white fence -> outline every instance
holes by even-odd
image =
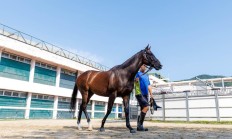
[[[217,121],[232,121],[232,89],[221,89],[219,90],[208,90],[179,92],[171,93],[155,94],[155,99],[158,105],[162,107],[163,108],[156,111],[155,111],[153,115],[150,114],[150,110],[149,113],[148,111],[147,118],[166,121],[164,120],[173,120],[192,121],[196,120]]]

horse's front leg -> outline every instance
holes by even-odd
[[[110,95],[112,96],[109,96],[108,105],[107,112],[102,121],[101,128],[100,126],[100,131],[103,132],[105,131],[104,126],[104,125],[109,114],[111,113],[112,109],[116,96],[116,92],[114,92]]]
[[[130,95],[129,95],[122,97],[123,99],[124,108],[126,119],[126,126],[130,131],[130,133],[136,133],[136,131],[132,128],[130,124],[129,111],[129,105]]]

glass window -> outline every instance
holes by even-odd
[[[52,67],[51,69],[55,71],[56,71],[56,67]]]
[[[36,98],[35,99],[37,98],[37,94],[32,94],[32,98]]]
[[[48,99],[48,96],[44,96],[44,99]]]
[[[46,64],[42,63],[41,62],[41,67],[46,68]]]
[[[62,101],[62,97],[60,97],[59,96],[58,101]]]
[[[3,52],[2,55],[2,57],[9,58],[9,54]]]
[[[25,59],[25,63],[26,63],[30,64],[31,62],[31,60],[29,59]]]
[[[47,65],[48,70],[49,69],[52,69],[50,65]]]
[[[37,61],[35,65],[40,67],[40,63],[38,62]]]
[[[67,98],[62,98],[62,102],[63,100],[65,103],[66,99]]]
[[[12,92],[6,91],[5,90],[4,95],[8,96],[12,96],[11,95]]]
[[[67,102],[71,102],[71,98],[67,98]]]
[[[50,100],[54,100],[54,96],[49,96],[48,99]]]
[[[20,57],[18,57],[18,59],[20,62],[24,62],[24,58]]]
[[[10,58],[14,60],[18,59],[16,58],[18,57],[14,55],[10,55]]]
[[[19,93],[15,92],[14,91],[12,96],[18,97],[19,95]]]
[[[2,96],[3,95],[3,91],[1,89],[0,91],[0,95]]]
[[[43,99],[43,96],[42,95],[38,95],[38,99]]]
[[[27,93],[20,93],[20,97],[25,97],[23,98],[27,97]]]

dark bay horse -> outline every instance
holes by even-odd
[[[76,99],[78,88],[81,93],[82,97],[82,102],[80,106],[77,123],[78,125],[78,129],[81,130],[80,122],[81,118],[82,112],[83,111],[89,124],[89,130],[92,130],[92,126],[86,108],[89,101],[91,97],[95,94],[101,96],[109,97],[108,104],[107,112],[103,119],[101,124],[100,131],[105,131],[104,126],[106,120],[108,116],[111,112],[116,97],[122,97],[123,101],[125,114],[126,118],[126,126],[130,131],[131,133],[135,133],[135,130],[131,127],[129,119],[129,105],[130,93],[132,92],[134,85],[134,79],[136,74],[142,65],[144,64],[154,68],[158,70],[162,68],[162,66],[160,62],[154,55],[151,51],[149,45],[145,49],[140,51],[134,55],[122,64],[114,67],[107,71],[87,71],[83,73],[77,78],[72,95],[70,106],[71,110],[75,109],[76,105]]]

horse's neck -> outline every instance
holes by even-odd
[[[128,72],[126,72],[127,75],[125,76],[130,77],[127,79],[131,80],[134,80],[134,78],[136,74],[142,65],[143,64],[142,62],[142,58],[140,52],[138,55],[133,58],[129,61],[130,65],[129,63],[128,66],[124,69]]]

